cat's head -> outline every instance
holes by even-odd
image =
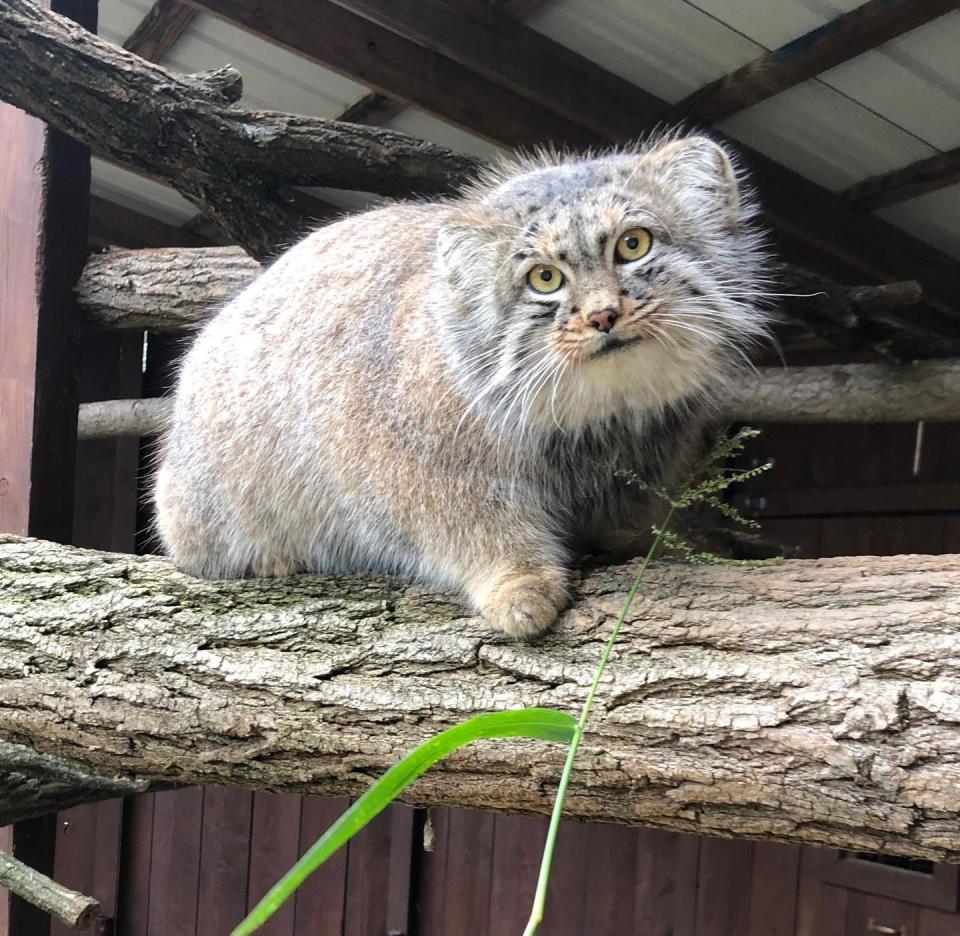
[[[437,243],[451,306],[444,318],[445,339],[458,375],[501,419],[531,425],[577,427],[632,409],[655,409],[702,392],[733,372],[765,330],[765,317],[759,307],[762,254],[752,219],[755,211],[725,150],[708,137],[671,137],[593,158],[543,156],[497,167],[454,204]]]

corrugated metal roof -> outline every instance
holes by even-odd
[[[828,188],[838,191],[869,177],[960,145],[960,12],[943,17],[731,117],[719,128]],[[532,27],[662,98],[676,102],[711,81],[859,5],[858,0],[699,0],[695,3],[672,0],[553,0],[529,21]],[[231,62],[244,75],[244,102],[251,106],[333,117],[368,91],[354,82],[209,16],[199,15],[163,63],[182,71],[198,71]],[[955,186],[881,210],[879,215],[960,259],[960,186]],[[174,192],[97,160],[94,191],[168,221],[181,222],[194,215],[194,209]],[[485,158],[497,152],[492,144],[412,109],[392,119],[389,126]],[[149,9],[150,0],[101,0],[100,33],[121,43]],[[361,195],[331,192],[327,197],[352,208],[366,202]]]

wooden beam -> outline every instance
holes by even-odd
[[[193,247],[209,246],[213,241],[185,228],[170,224],[104,198],[93,196],[90,200],[90,216],[89,237],[91,245],[98,248],[111,246],[132,248]]]
[[[89,151],[66,136],[7,104],[0,104],[0,279],[0,531],[26,533],[69,543],[72,532],[78,386],[77,360],[79,320],[72,291],[85,261],[90,171]],[[4,845],[17,858],[43,873],[52,874],[57,830],[55,815],[17,824],[4,835]],[[42,936],[50,932],[48,915],[19,898],[8,899],[5,891],[0,902],[0,934]],[[43,4],[96,30],[97,0],[54,0]]]
[[[253,0],[189,0],[194,5],[388,94],[400,97],[449,122],[509,146],[553,142],[574,146],[631,140],[658,125],[677,123],[682,117],[678,110],[497,10],[469,0],[335,0],[277,0],[267,8]],[[851,279],[888,281],[915,278],[922,283],[928,300],[953,313],[960,309],[960,263],[759,153],[737,144],[764,204],[767,222],[779,237],[802,243],[810,253],[835,263]]]
[[[382,94],[371,92],[350,105],[334,118],[335,120],[377,126],[381,126],[406,109],[406,105],[402,102],[390,98]]]
[[[717,123],[740,111],[870,50],[957,8],[960,0],[870,0],[861,6],[832,20],[777,49],[769,52],[696,91],[677,105],[684,114],[703,123]]]
[[[852,186],[844,192],[844,197],[861,207],[873,210],[902,202],[960,182],[960,147],[938,154],[884,174],[872,177]]]
[[[197,15],[196,11],[175,0],[157,0],[133,32],[123,44],[124,48],[151,62],[159,62],[174,46]]]
[[[419,108],[469,132],[504,145],[529,146],[551,142],[579,147],[600,144],[604,140],[580,125],[531,106],[525,99],[484,79],[467,68],[325,0],[276,0],[268,6],[253,0],[190,0],[190,4],[348,77],[385,96]],[[522,27],[509,17],[504,17],[509,24]]]
[[[380,93],[372,92],[361,98],[338,115],[335,120],[358,123],[381,127],[407,108],[403,102]],[[495,6],[506,14],[517,19],[524,19],[555,0],[490,0],[490,5]]]

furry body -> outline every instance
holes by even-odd
[[[280,574],[298,570],[391,572],[458,589],[494,623],[513,635],[534,635],[549,625],[566,602],[566,567],[573,545],[601,550],[647,529],[651,516],[642,495],[624,485],[615,472],[625,467],[662,481],[683,468],[702,413],[718,383],[737,373],[744,349],[764,328],[754,303],[759,255],[732,169],[722,149],[704,138],[662,140],[643,149],[583,160],[533,162],[501,167],[454,201],[389,206],[324,227],[293,247],[206,326],[185,358],[155,491],[159,532],[179,568],[205,577]],[[653,234],[651,253],[637,262],[620,263],[613,252],[617,236],[640,225]],[[563,288],[542,296],[529,283],[538,262],[560,271]]]

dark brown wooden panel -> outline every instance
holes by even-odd
[[[291,794],[280,794],[257,792],[254,796],[250,848],[249,878],[247,892],[247,912],[251,909],[299,858],[301,811],[302,798]],[[261,930],[263,936],[293,936],[294,928],[295,901],[290,900],[276,913]]]
[[[522,932],[529,915],[539,869],[539,864],[548,823],[545,817],[523,817],[497,814],[494,823],[494,846],[492,862],[488,933]],[[558,836],[558,849],[562,848],[563,830]],[[470,847],[467,842],[460,847]]]
[[[754,842],[704,838],[701,841],[697,901],[696,936],[728,936],[749,931]]]
[[[196,930],[198,934],[227,934],[246,916],[248,879],[250,860],[253,793],[233,788],[208,787],[203,790],[203,821],[200,850],[198,901]],[[282,874],[287,868],[277,870]]]
[[[848,896],[847,907],[846,936],[917,936],[918,924],[918,908],[913,905],[876,896],[851,891]]]
[[[118,882],[123,803],[118,799],[62,811],[57,816],[57,832],[54,877],[58,883],[97,898],[100,903],[99,926],[116,925]],[[54,920],[51,926],[51,936],[68,936],[76,931]]]
[[[689,936],[683,921],[689,918],[689,927],[693,926],[693,912],[683,913],[685,907],[692,911],[695,903],[697,866],[699,842],[696,838],[654,829],[637,830],[636,865],[633,880],[635,889],[633,933],[649,936]],[[683,887],[689,888],[685,894],[680,891]]]
[[[749,926],[744,936],[794,936],[796,924],[801,848],[797,846],[765,842],[755,842],[754,847],[749,915]]]
[[[349,843],[343,912],[343,936],[365,936],[370,933],[388,933],[405,934],[408,929],[413,811],[408,807],[396,805],[390,807],[378,816]]]
[[[917,929],[917,936],[960,936],[960,919],[957,915],[921,908],[918,914]]]
[[[796,936],[846,936],[848,891],[843,888],[823,883],[823,877],[827,869],[835,861],[832,850],[817,848],[802,848]]]
[[[347,849],[341,849],[299,888],[295,897],[295,936],[341,936],[344,924],[344,893],[346,885]],[[300,832],[299,853],[303,854],[329,827],[349,805],[347,798],[325,798],[310,796],[303,799]]]
[[[156,794],[153,818],[147,936],[158,934],[176,934],[180,936],[192,936],[196,933],[203,812],[203,791],[198,787]]]
[[[118,932],[124,936],[148,936],[150,891],[153,850],[153,835],[156,794],[145,794],[124,800],[121,857],[122,874],[120,884],[118,916]]]

